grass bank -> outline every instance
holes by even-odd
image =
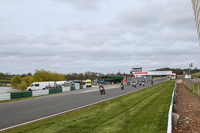
[[[199,78],[200,76],[200,72],[198,72],[191,75],[193,76],[191,77],[195,78]]]
[[[145,89],[122,96],[114,99],[97,104],[71,112],[61,115],[36,122],[15,128],[9,130],[3,131],[6,133],[14,133],[18,132],[29,133],[52,133],[56,132],[59,133],[63,132],[76,133],[122,133],[139,133],[139,132],[143,133],[145,132],[152,133],[167,132],[167,127],[168,113],[171,100],[171,96],[175,82],[176,81],[167,81],[157,85],[149,87]]]

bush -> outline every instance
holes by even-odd
[[[20,76],[19,75],[15,75],[11,80],[11,85],[15,88],[17,88],[18,84],[20,84],[22,80]]]
[[[22,78],[22,82],[23,81],[28,85],[26,86],[30,86],[34,81],[34,77],[32,76],[29,76]]]
[[[24,81],[23,81],[19,84],[18,84],[16,88],[23,91],[27,89],[27,87],[28,87],[26,82]]]

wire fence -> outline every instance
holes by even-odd
[[[200,97],[200,92],[199,88],[200,84],[200,78],[199,80],[187,79],[183,79],[183,83],[187,88],[187,89],[199,97]]]

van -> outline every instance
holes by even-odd
[[[28,88],[27,86],[27,90],[31,91],[36,90],[44,90],[48,88],[52,88],[56,86],[56,82],[54,81],[50,81],[48,82],[33,82]]]
[[[56,84],[61,86],[64,87],[67,82],[68,81],[56,81]]]
[[[92,83],[90,79],[86,79],[86,87],[92,87]]]

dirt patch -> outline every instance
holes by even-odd
[[[179,116],[178,125],[173,125],[173,133],[200,133],[200,98],[193,94],[187,89],[186,88],[182,83],[178,83],[180,84],[177,84],[177,102],[176,104],[177,108],[177,112],[175,112],[179,114]]]

